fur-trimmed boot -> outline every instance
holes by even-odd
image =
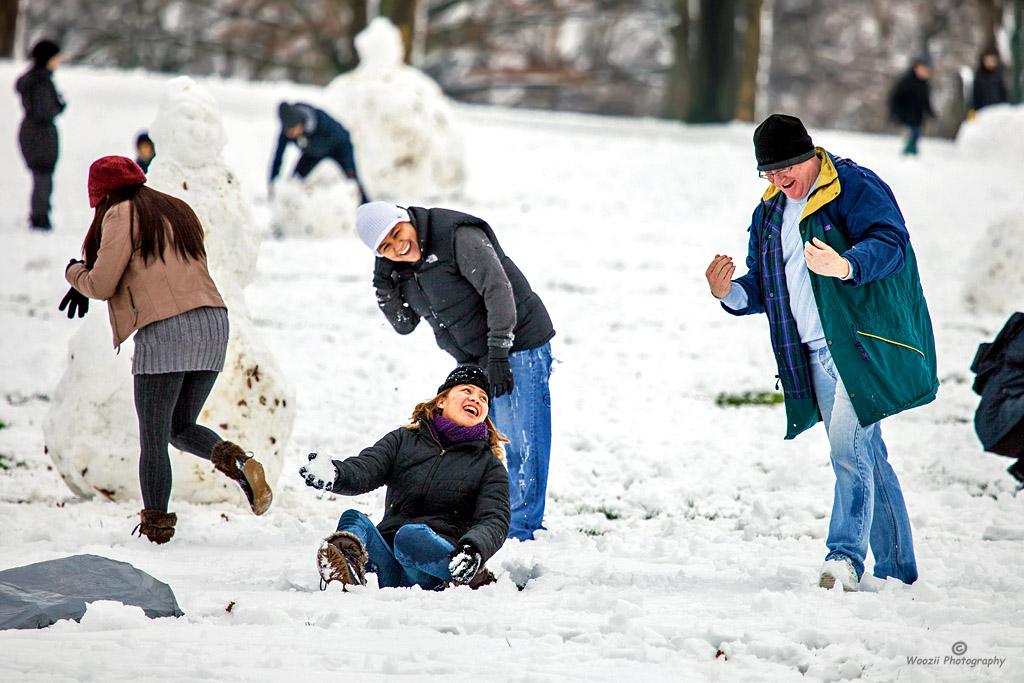
[[[177,519],[176,514],[157,510],[143,509],[140,513],[140,523],[136,528],[141,535],[145,535],[150,541],[156,544],[163,544],[168,542],[173,536],[175,532],[175,526]]]
[[[257,515],[262,515],[270,507],[273,497],[272,492],[266,481],[262,465],[253,458],[249,456],[237,445],[229,441],[221,441],[213,447],[211,454],[211,463],[220,471],[230,478],[236,480],[244,492],[253,511]]]
[[[324,539],[317,553],[317,564],[321,579],[320,588],[325,591],[327,586],[331,581],[341,581],[344,591],[346,585],[365,585],[365,566],[368,556],[359,538],[347,531],[336,531]]]

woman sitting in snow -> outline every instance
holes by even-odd
[[[85,261],[71,259],[64,276],[72,286],[61,303],[60,310],[68,309],[68,318],[86,314],[89,298],[107,300],[116,348],[136,331],[132,370],[141,449],[139,473],[144,504],[138,529],[154,543],[166,543],[174,534],[176,514],[166,512],[173,480],[167,444],[211,461],[216,468],[239,483],[257,516],[267,511],[273,495],[266,482],[262,466],[235,444],[224,440],[209,429],[195,423],[224,363],[229,332],[228,311],[207,269],[203,229],[194,211],[183,201],[145,186],[146,176],[136,162],[121,156],[106,156],[95,161],[89,169],[88,196],[95,215],[82,247]]]
[[[494,581],[494,576],[482,564],[500,549],[508,532],[510,517],[508,477],[502,462],[504,438],[488,417],[490,387],[485,372],[476,366],[462,366],[452,371],[433,398],[415,407],[410,424],[392,431],[358,455],[340,462],[316,453],[308,454],[309,462],[299,470],[308,486],[345,495],[359,495],[387,485],[384,517],[376,528],[365,514],[351,508],[342,514],[335,532],[326,538],[317,553],[322,589],[331,581],[359,585],[365,584],[365,572],[377,573],[379,587],[402,587],[443,588],[450,581],[476,588]]]

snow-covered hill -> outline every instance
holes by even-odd
[[[66,361],[67,342],[79,325],[57,311],[67,259],[76,255],[91,217],[84,186],[89,162],[103,154],[131,154],[134,135],[152,122],[167,77],[66,67],[56,77],[70,107],[59,121],[63,151],[55,182],[54,234],[30,234],[24,223],[29,187],[15,142],[20,109],[11,90],[0,91],[1,241],[6,262],[0,295],[0,456],[0,569],[83,552],[129,562],[171,585],[186,616],[151,621],[109,606],[39,631],[0,631],[0,681],[307,680],[318,674],[362,680],[469,681],[907,681],[1024,680],[1024,534],[1021,498],[1004,469],[1010,461],[983,453],[974,433],[970,365],[978,344],[995,336],[1006,315],[969,313],[962,302],[971,255],[989,224],[1022,212],[1024,141],[1008,139],[1000,155],[926,139],[919,159],[900,158],[897,138],[812,130],[816,143],[874,169],[892,185],[908,220],[935,326],[942,386],[935,403],[884,422],[891,463],[899,473],[913,524],[921,578],[914,586],[868,580],[862,593],[846,594],[816,588],[834,482],[822,428],[785,443],[781,407],[718,408],[718,393],[771,390],[775,372],[764,319],[725,316],[707,292],[703,272],[714,253],[744,256],[748,216],[764,188],[754,172],[750,125],[706,127],[469,107],[455,109],[466,135],[469,177],[459,209],[485,217],[550,310],[556,329],[552,386],[554,437],[546,527],[534,543],[508,543],[490,563],[500,582],[479,591],[319,590],[314,551],[345,508],[356,507],[379,520],[382,492],[354,499],[314,494],[295,473],[309,450],[349,456],[404,421],[452,367],[424,325],[408,338],[395,335],[377,310],[370,285],[371,255],[354,237],[315,241],[263,239],[255,281],[245,291],[254,322],[296,390],[297,417],[274,507],[261,519],[231,504],[172,504],[180,519],[175,540],[160,548],[131,535],[138,506],[75,498],[49,465],[40,426]],[[290,84],[203,80],[222,110],[229,140],[224,152],[265,234],[269,224],[266,183],[279,99],[316,101],[322,92]],[[12,83],[23,65],[0,61],[0,82]],[[944,663],[956,642],[966,643],[968,663]],[[911,657],[938,658],[938,664],[910,663]]]

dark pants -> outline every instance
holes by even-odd
[[[364,204],[370,202],[358,177],[355,165],[354,159],[347,159],[343,161],[334,157],[330,157],[338,163],[346,177],[356,182],[361,197],[360,201]],[[319,162],[328,157],[325,157],[312,154],[303,154],[296,164],[293,174],[301,178],[305,178]]]
[[[153,374],[139,374],[134,376],[135,403],[139,422],[140,449],[139,475],[145,509],[166,512],[172,485],[172,473],[168,451],[168,443],[178,449],[209,460],[213,447],[222,440],[214,431],[195,423],[220,373],[212,371],[194,371]]]
[[[33,227],[40,228],[51,228],[49,217],[50,207],[50,200],[52,192],[52,186],[53,168],[46,170],[32,169],[33,187],[31,198],[31,222]]]

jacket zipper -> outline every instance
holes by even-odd
[[[431,483],[436,470],[439,465],[441,457],[445,455],[446,451],[434,435],[428,424],[427,430],[431,440],[436,444],[439,450],[438,456],[435,460],[428,475],[424,480],[421,486],[419,497],[421,502],[424,498],[428,483]]]
[[[892,340],[876,335],[857,330],[855,326],[852,326],[854,336],[855,344],[866,360],[869,360],[868,356],[861,343],[858,338],[859,335],[875,339],[915,351],[924,358],[926,358],[925,354],[920,350],[912,346]]]

